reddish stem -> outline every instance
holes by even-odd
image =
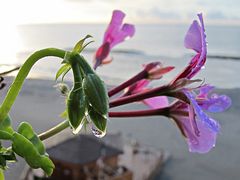
[[[157,109],[145,110],[135,111],[119,112],[109,112],[109,117],[133,117],[150,116],[155,116],[160,115],[168,117],[169,111],[169,107],[164,108]]]
[[[140,72],[136,75],[130,79],[126,81],[120,85],[112,89],[108,92],[108,96],[111,97],[124,89],[129,86],[135,83],[140,80],[144,79],[145,78],[148,76],[148,72],[144,69],[144,70]]]
[[[169,87],[167,86],[162,86],[160,87],[159,87],[142,92],[135,94],[120,98],[110,102],[109,105],[110,108],[123,105],[124,104],[126,104],[134,102],[143,100],[149,98],[157,96],[166,95],[169,89]]]

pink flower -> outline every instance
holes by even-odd
[[[109,56],[110,50],[116,45],[124,41],[126,38],[131,37],[135,34],[135,29],[134,25],[128,24],[122,24],[124,19],[125,15],[122,11],[118,10],[114,10],[113,12],[111,21],[104,35],[103,42],[96,52],[94,60],[94,69],[103,64],[105,64],[111,62],[112,60]]]
[[[171,106],[170,115],[175,122],[179,128],[181,132],[186,139],[189,149],[190,152],[206,153],[210,151],[213,147],[215,147],[216,142],[217,132],[212,130],[208,125],[201,120],[195,114],[192,106],[180,101],[177,101],[176,103]],[[185,112],[188,115],[184,115]]]
[[[174,82],[180,79],[185,78],[190,79],[199,72],[204,65],[206,61],[207,51],[206,38],[205,31],[202,14],[198,14],[198,19],[199,17],[200,24],[199,25],[198,21],[194,20],[187,33],[185,37],[185,39],[184,44],[186,48],[194,50],[197,54],[192,58],[188,66],[175,78],[173,82]]]
[[[151,102],[146,103],[149,107],[155,109],[167,107],[171,107],[170,108],[169,116],[175,121],[177,125],[180,129],[182,133],[186,138],[189,148],[191,152],[205,153],[211,150],[215,146],[217,133],[219,131],[220,127],[219,123],[213,119],[208,116],[204,111],[205,110],[212,112],[220,112],[230,107],[231,103],[231,99],[224,95],[220,95],[214,94],[214,96],[209,97],[209,92],[214,88],[208,84],[203,86],[199,87],[199,93],[200,94],[196,95],[188,89],[184,89],[180,91],[185,95],[185,97],[190,102],[188,103],[179,100],[169,106],[165,96],[159,96],[162,98],[157,97],[155,98],[151,98]]]

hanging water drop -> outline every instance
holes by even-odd
[[[106,130],[105,132],[98,130],[93,124],[91,128],[93,134],[95,134],[93,135],[99,138],[101,138],[105,136],[106,134]]]

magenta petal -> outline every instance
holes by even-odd
[[[118,10],[114,10],[113,12],[111,21],[104,35],[103,43],[106,42],[107,42],[111,43],[113,40],[113,36],[116,35],[120,28],[121,28],[123,20],[125,16],[125,15],[122,11]]]
[[[197,52],[201,52],[202,48],[201,37],[200,27],[197,21],[195,20],[194,20],[187,33],[185,37],[184,43],[186,48],[192,49],[196,51]]]
[[[125,39],[129,37],[129,38],[133,36],[135,32],[135,28],[134,25],[128,24],[124,24],[120,30],[121,31],[118,31],[115,35],[113,40],[111,44],[111,48],[117,44],[124,41]]]
[[[132,37],[135,33],[135,26],[134,25],[125,23],[122,28],[122,31],[125,32],[126,35],[130,37]]]
[[[106,31],[104,36],[103,43],[107,43],[106,42],[110,43],[110,48],[123,41],[128,37],[132,37],[133,36],[135,32],[135,28],[133,25],[129,24],[122,24],[124,19],[125,15],[122,11],[117,10],[116,9],[113,13],[111,21]]]
[[[135,94],[145,90],[147,86],[150,82],[150,81],[146,79],[142,79],[144,80],[141,80],[137,82],[128,88],[128,90],[131,94]]]
[[[159,96],[155,97],[146,99],[143,101],[144,103],[145,104],[151,108],[154,109],[166,107],[169,105],[168,98],[165,96]]]

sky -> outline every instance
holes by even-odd
[[[16,29],[17,25],[26,24],[53,23],[107,23],[109,20],[114,9],[119,9],[125,12],[127,15],[125,20],[134,24],[163,23],[188,23],[192,21],[193,17],[195,18],[197,13],[201,12],[203,13],[206,24],[211,23],[225,25],[230,25],[235,24],[240,25],[240,0],[0,0],[0,20],[1,24],[0,33],[0,47],[1,51],[0,56],[0,65],[4,61],[1,59],[13,59],[14,54],[20,46]],[[4,62],[10,62],[10,60],[5,60]]]
[[[10,21],[15,24],[42,23],[103,23],[107,22],[113,9],[121,9],[128,15],[128,19],[137,23],[158,23],[167,21],[168,22],[183,22],[188,20],[195,16],[196,13],[203,12],[206,18],[210,22],[216,22],[233,23],[240,22],[240,0],[3,0],[0,4],[0,18],[1,22]]]

